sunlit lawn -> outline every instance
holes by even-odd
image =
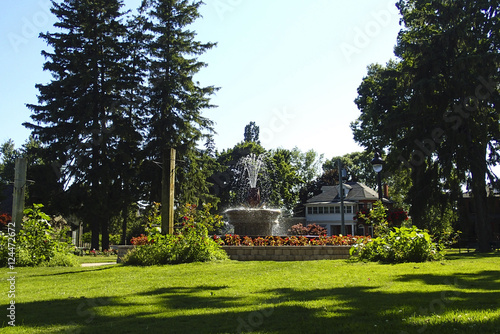
[[[100,263],[115,262],[117,261],[117,257],[116,255],[104,256],[100,255],[96,256],[92,256],[87,255],[83,256],[77,256],[77,260],[78,259],[80,263]]]
[[[345,261],[269,262],[244,262],[228,261],[217,263],[195,264],[155,267],[129,267],[118,265],[84,268],[18,268],[16,280],[16,328],[1,328],[0,332],[27,333],[233,333],[241,332],[276,333],[500,333],[500,252],[487,255],[454,255],[441,262],[417,264],[384,265],[371,263],[354,263]],[[1,326],[7,326],[8,285],[4,284],[0,300]],[[6,282],[7,270],[2,268],[0,272]]]

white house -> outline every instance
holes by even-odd
[[[335,186],[322,186],[322,193],[309,199],[305,205],[306,209],[306,225],[312,224],[316,224],[327,229],[328,235],[337,235],[341,234],[341,203],[339,195],[339,185]],[[349,182],[343,184],[344,194],[344,218],[346,234],[355,235],[373,235],[373,231],[372,227],[358,222],[355,218],[357,212],[371,209],[374,202],[378,201],[378,193],[374,190],[361,183],[355,182]],[[388,199],[384,198],[383,203],[391,203]]]

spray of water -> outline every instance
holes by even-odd
[[[247,172],[249,185],[252,189],[257,187],[257,182],[260,170],[263,165],[265,154],[258,155],[251,153],[251,154],[241,159],[241,163],[242,163],[246,172]]]

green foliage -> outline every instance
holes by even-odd
[[[179,219],[182,223],[176,226],[175,234],[171,235],[162,235],[158,229],[149,229],[149,236],[141,236],[133,239],[133,244],[138,245],[124,257],[124,263],[132,265],[153,265],[172,264],[194,262],[202,262],[227,259],[227,255],[220,247],[219,243],[209,236],[214,233],[223,226],[222,216],[218,215],[212,215],[210,211],[212,207],[211,204],[204,204],[201,209],[195,205],[187,204],[176,211]]]
[[[370,211],[368,215],[363,214],[362,212],[358,213],[357,219],[364,221],[367,224],[374,225],[374,236],[380,236],[389,233],[390,226],[387,218],[387,214],[388,210],[381,201],[378,201],[373,204],[373,208]]]
[[[15,144],[11,138],[3,143],[0,147],[0,185],[11,181],[14,179],[15,159],[20,156],[20,152],[15,149]]]
[[[324,156],[323,154],[319,154],[312,149],[308,150],[309,151],[303,153],[295,146],[291,151],[292,156],[291,161],[292,166],[296,169],[298,175],[302,182],[303,183],[298,186],[302,186],[311,182],[320,175],[321,171],[321,167],[323,163]]]
[[[178,218],[177,221],[181,222],[179,227],[188,224],[201,224],[206,228],[209,235],[214,234],[219,234],[221,230],[224,226],[223,216],[216,214],[212,214],[211,211],[213,207],[211,203],[205,203],[200,207],[193,204],[186,204],[175,212]]]
[[[73,266],[78,264],[75,260],[74,256],[70,254],[71,246],[68,242],[64,241],[67,229],[55,230],[49,223],[50,217],[41,211],[44,205],[36,204],[32,207],[23,211],[27,218],[22,224],[22,228],[16,236],[15,249],[16,266],[60,266]],[[7,258],[8,242],[8,237],[4,234],[0,234],[0,252],[2,256],[0,260],[0,265],[5,266],[7,262]]]
[[[269,197],[270,205],[284,209],[291,213],[297,204],[299,199],[298,192],[298,188],[302,182],[297,169],[293,164],[293,155],[291,151],[284,149],[276,149],[271,152],[270,158],[268,161],[268,176],[270,180],[270,192]],[[279,183],[275,181],[279,179]]]
[[[422,262],[440,259],[443,255],[441,247],[434,243],[430,235],[425,231],[414,226],[408,227],[394,228],[386,234],[380,236],[365,244],[358,244],[352,247],[350,251],[351,255],[357,255],[361,260],[374,261],[379,261],[385,263]]]
[[[149,237],[151,244],[140,245],[136,247],[125,256],[123,260],[124,264],[133,265],[143,265],[141,266],[155,265],[174,264],[196,262],[203,262],[227,259],[227,254],[221,249],[219,244],[209,237],[207,228],[203,224],[187,223],[173,235],[163,235],[159,233]]]
[[[498,93],[500,49],[498,10],[498,1],[468,1],[464,0],[448,1],[400,0],[397,4],[401,14],[401,22],[404,26],[400,33],[394,50],[398,60],[389,62],[386,66],[370,65],[366,76],[358,88],[358,97],[355,102],[362,114],[352,125],[355,140],[368,149],[381,148],[388,152],[385,171],[394,172],[404,164],[406,169],[411,169],[411,187],[406,194],[406,202],[411,203],[413,222],[422,229],[432,222],[438,225],[442,222],[429,220],[425,213],[439,209],[439,215],[446,214],[445,203],[452,203],[453,208],[462,193],[461,186],[467,183],[474,196],[476,231],[481,251],[488,251],[492,234],[485,205],[486,197],[486,179],[493,183],[499,179],[488,170],[497,164],[499,155],[498,144],[500,139],[499,116],[500,97]]]
[[[373,225],[376,238],[367,243],[360,243],[351,248],[351,255],[358,255],[360,260],[377,261],[388,263],[413,262],[423,262],[429,260],[435,260],[441,258],[443,246],[433,241],[430,234],[425,230],[418,229],[416,226],[411,226],[404,211],[394,210],[390,211],[383,205],[381,201],[377,201],[373,206],[368,215],[359,213],[358,218],[369,224]],[[399,227],[394,226],[392,220],[404,221],[403,226]]]
[[[353,182],[360,182],[370,187],[376,187],[376,177],[371,162],[373,158],[373,152],[367,151],[355,152],[346,154],[343,156],[338,156],[325,161],[322,166],[323,170],[325,171],[338,169],[338,160],[341,160],[342,168],[346,170],[347,174],[347,180]]]
[[[249,124],[245,126],[244,135],[244,142],[254,142],[260,145],[259,134],[260,130],[259,126],[257,126],[255,122],[250,122]]]

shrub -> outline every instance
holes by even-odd
[[[131,240],[131,244],[136,246],[143,245],[151,244],[152,242],[153,241],[149,239],[147,235],[141,234],[141,235],[137,237],[133,237]]]
[[[310,224],[305,227],[300,223],[299,224],[293,225],[289,231],[288,231],[290,235],[325,235],[327,234],[327,230],[323,227],[320,226],[316,224]]]
[[[200,207],[194,204],[186,204],[177,211],[176,210],[177,219],[179,223],[177,227],[181,228],[183,224],[203,224],[207,230],[209,234],[214,234],[219,233],[224,226],[223,217],[217,214],[211,214],[210,211],[213,206],[209,203],[205,203]]]
[[[70,253],[71,245],[63,240],[65,239],[66,230],[62,229],[57,231],[49,223],[50,217],[41,211],[43,205],[35,203],[33,208],[26,209],[24,213],[27,219],[25,219],[20,230],[15,239],[15,252],[16,266],[35,266],[42,265],[46,266],[61,265],[76,265],[76,260],[74,262]],[[8,250],[8,237],[5,235],[0,235],[0,253],[2,256],[0,259],[0,265],[4,267],[7,263],[6,255]]]
[[[419,262],[424,262],[430,260],[436,260],[442,257],[442,247],[433,242],[431,236],[425,231],[413,226],[409,227],[394,228],[384,235],[382,235],[365,244],[360,243],[353,246],[350,251],[351,255],[357,255],[359,259],[370,261],[378,261],[386,263]]]
[[[172,235],[162,235],[158,233],[148,237],[148,244],[144,244],[137,246],[126,255],[123,260],[124,264],[135,265],[155,265],[172,264],[196,262],[202,262],[227,259],[227,254],[221,249],[219,244],[209,236],[207,229],[203,224],[192,223],[186,223]]]

